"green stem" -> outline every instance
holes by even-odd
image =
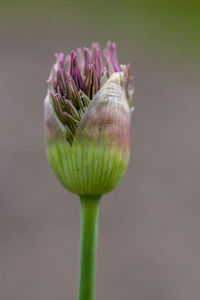
[[[97,246],[98,224],[98,219],[99,209],[100,197],[85,196],[81,196],[81,234],[80,257],[80,262],[79,281],[78,296],[78,300],[95,300],[95,290],[96,268],[96,258]]]

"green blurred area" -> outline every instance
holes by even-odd
[[[193,61],[199,60],[200,42],[200,1],[181,1],[177,0],[173,1],[160,1],[156,0],[150,1],[146,0],[141,1],[137,0],[133,1],[128,0],[120,1],[80,1],[82,0],[72,1],[61,0],[55,1],[41,1],[37,0],[33,1],[12,1],[1,1],[1,7],[0,14],[1,18],[0,22],[4,28],[17,25],[22,27],[31,26],[38,30],[42,29],[44,26],[48,26],[49,34],[52,34],[52,40],[56,34],[60,33],[68,35],[76,35],[78,40],[82,42],[81,37],[89,43],[92,37],[95,40],[106,40],[110,39],[118,41],[129,49],[134,45],[141,51],[150,51],[158,55],[160,51],[164,54],[174,57],[186,59]]]

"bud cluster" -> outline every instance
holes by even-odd
[[[119,66],[116,55],[116,44],[114,43],[108,42],[107,47],[102,53],[101,49],[97,43],[92,44],[91,49],[85,48],[78,48],[77,53],[73,51],[65,57],[63,53],[56,54],[56,62],[52,68],[50,76],[48,80],[50,93],[51,94],[52,104],[58,118],[65,128],[65,137],[69,144],[72,144],[79,123],[86,109],[95,95],[113,74],[116,72],[123,75],[120,83],[125,91],[128,104],[131,109],[132,103],[133,88],[130,84],[130,68],[129,64]]]

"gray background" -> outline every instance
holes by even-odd
[[[100,212],[97,283],[97,299],[176,300],[198,300],[200,296],[200,186],[199,182],[200,168],[199,158],[200,150],[200,112],[199,61],[195,56],[197,46],[177,40],[181,33],[173,30],[164,36],[148,27],[154,19],[154,14],[144,12],[143,21],[147,15],[146,31],[134,27],[138,23],[129,19],[126,30],[117,27],[117,21],[109,16],[89,19],[89,11],[78,10],[78,3],[66,7],[66,18],[62,14],[62,6],[57,5],[48,8],[51,14],[46,11],[47,3],[41,9],[40,4],[29,6],[22,3],[19,10],[11,4],[4,7],[0,23],[0,99],[1,103],[0,116],[0,296],[1,300],[53,300],[76,299],[79,252],[79,219],[80,207],[78,197],[64,190],[56,179],[46,161],[43,131],[43,101],[47,87],[46,80],[54,60],[53,53],[60,50],[66,53],[79,46],[89,46],[92,41],[100,41],[102,48],[110,38],[118,43],[118,55],[122,63],[130,62],[135,78],[134,84],[136,89],[134,104],[136,109],[133,115],[131,137],[131,157],[129,167],[124,179],[116,190],[103,197]],[[118,9],[125,23],[126,15]],[[165,26],[161,25],[160,31],[165,31]],[[93,13],[97,12],[93,6]]]

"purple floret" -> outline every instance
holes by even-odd
[[[77,53],[73,50],[70,55],[64,56],[63,53],[56,54],[56,62],[52,68],[50,76],[48,80],[50,93],[52,98],[52,103],[56,113],[63,125],[67,127],[68,136],[67,138],[69,142],[71,142],[79,122],[85,110],[94,96],[110,76],[115,72],[124,72],[124,86],[128,100],[129,100],[131,104],[131,100],[133,89],[130,84],[129,65],[125,65],[119,66],[116,54],[116,44],[114,43],[108,42],[107,47],[103,52],[103,56],[99,45],[96,43],[92,44],[91,49],[85,48],[78,48]]]

